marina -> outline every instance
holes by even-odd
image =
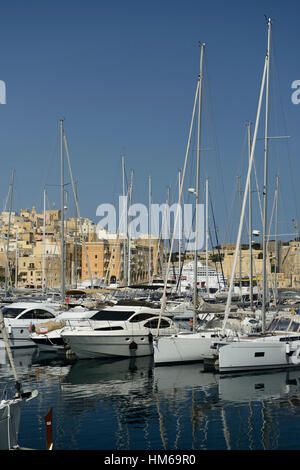
[[[124,451],[142,450],[146,453],[156,450],[189,450],[194,452],[206,450],[299,450],[298,430],[299,424],[300,388],[299,370],[262,372],[224,376],[203,372],[203,364],[194,364],[165,367],[153,367],[153,357],[116,360],[86,360],[72,361],[27,349],[15,352],[14,358],[18,372],[24,383],[38,390],[38,397],[22,406],[18,442],[22,447],[42,450],[46,450],[46,432],[43,417],[53,408],[52,422],[53,450],[107,450]],[[2,387],[12,381],[11,371],[2,353],[1,358],[0,380]]]
[[[100,451],[104,464],[134,466],[145,464],[202,464],[200,456],[203,452],[230,451],[299,451],[300,399],[300,237],[298,216],[297,173],[292,167],[290,141],[298,138],[298,126],[287,132],[275,57],[278,52],[280,71],[287,79],[289,42],[277,14],[264,15],[262,23],[252,17],[241,29],[234,20],[222,21],[234,6],[222,7],[217,19],[210,4],[203,6],[212,23],[227,29],[228,45],[220,39],[225,30],[215,35],[195,1],[201,25],[175,1],[171,13],[164,3],[158,6],[167,25],[173,21],[174,30],[170,37],[161,21],[160,12],[144,14],[127,9],[120,2],[116,10],[91,0],[89,10],[76,1],[70,10],[62,1],[60,18],[53,17],[56,28],[68,12],[67,41],[56,42],[62,35],[52,27],[43,37],[44,20],[38,11],[40,32],[31,37],[41,62],[46,57],[53,66],[39,64],[41,89],[34,90],[32,112],[38,114],[35,105],[51,110],[44,122],[26,109],[25,120],[14,96],[12,104],[23,125],[14,131],[20,138],[13,154],[22,156],[1,185],[7,193],[0,216],[0,450],[15,456],[45,450],[50,457],[58,451]],[[181,39],[181,18],[195,21],[193,30],[197,37]],[[217,109],[223,154],[220,159],[213,108]],[[10,147],[2,137],[0,145],[6,164],[11,163]],[[58,102],[48,80],[50,73],[58,90]],[[0,80],[0,104],[5,104],[3,84]],[[174,42],[176,54],[171,55],[168,40]],[[9,114],[2,125],[12,127]],[[57,131],[51,146],[48,134]],[[49,4],[49,19],[56,9]],[[237,157],[236,145],[240,145],[240,162]],[[160,24],[160,34],[152,26]],[[227,198],[232,196],[230,212]]]

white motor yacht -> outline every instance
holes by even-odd
[[[94,314],[88,321],[88,325],[85,326],[67,327],[62,331],[61,335],[78,358],[99,358],[122,357],[135,357],[153,355],[153,337],[157,332],[157,328],[160,335],[170,335],[177,332],[177,328],[171,319],[164,316],[160,317],[157,309],[146,307],[116,305],[112,307],[106,307]]]
[[[41,351],[62,351],[66,350],[66,344],[61,335],[61,334],[65,327],[86,326],[88,320],[94,316],[99,311],[85,308],[81,306],[77,306],[61,313],[52,321],[46,322],[41,324],[36,327],[34,332],[32,332],[30,336],[32,340],[38,347]]]
[[[20,347],[30,347],[34,346],[30,336],[30,330],[40,323],[55,319],[59,312],[58,305],[54,303],[34,302],[15,302],[13,303],[2,306],[2,312],[8,336],[9,346],[13,348]],[[3,339],[1,334],[0,339],[0,347],[5,347]]]

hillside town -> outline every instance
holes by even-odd
[[[130,270],[126,264],[124,246],[128,246],[122,237],[104,230],[98,231],[95,223],[87,218],[78,219],[73,217],[65,220],[65,266],[66,286],[73,287],[96,284],[101,281],[102,285],[147,284],[155,277],[162,276],[167,258],[167,251],[162,240],[146,235],[130,240]],[[43,213],[37,213],[36,208],[23,209],[18,212],[2,212],[0,219],[2,241],[0,249],[0,276],[3,286],[6,278],[9,286],[41,289],[44,283],[47,288],[59,287],[61,280],[61,223],[60,210],[47,210]],[[300,288],[300,240],[296,239],[288,242],[278,241],[269,241],[268,246],[269,261],[267,265],[268,281],[272,286],[276,273],[276,283],[278,288]],[[208,252],[208,260],[210,267],[223,274],[228,283],[230,279],[235,248],[235,244],[223,244]],[[249,277],[250,269],[250,261],[249,244],[241,246],[236,277]],[[262,243],[255,242],[252,247],[253,275],[259,279],[262,272]],[[181,266],[194,259],[194,253],[181,253]],[[205,266],[206,252],[198,252],[198,260]],[[179,266],[178,251],[173,257],[174,265]]]

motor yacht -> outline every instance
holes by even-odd
[[[31,330],[35,328],[36,325],[50,320],[54,320],[59,313],[58,304],[49,302],[16,302],[2,306],[2,312],[7,333],[10,347],[14,348],[19,347],[32,347],[34,344],[30,336]],[[0,334],[0,347],[5,347],[2,336]]]
[[[103,308],[97,312],[90,318],[85,326],[77,326],[65,327],[61,334],[62,338],[66,341],[72,351],[79,358],[98,358],[121,357],[135,357],[153,355],[153,337],[158,331],[160,336],[175,334],[178,330],[171,318],[164,316],[160,316],[157,309],[147,307],[115,305]]]

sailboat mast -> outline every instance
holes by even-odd
[[[16,229],[16,242],[15,259],[15,289],[17,288],[18,282],[18,249],[18,226]]]
[[[123,244],[123,268],[124,276],[123,274],[124,280],[124,286],[126,286],[128,281],[127,278],[127,256],[126,243],[127,235],[125,232],[126,231],[125,227],[127,227],[127,211],[125,211],[126,204],[125,203],[125,163],[124,156],[122,153],[121,157],[122,161],[122,176],[123,196],[123,216],[122,214],[123,221],[124,231],[123,237],[124,235]],[[126,217],[126,221],[125,223],[125,219]]]
[[[270,69],[270,57],[271,35],[271,20],[269,17],[268,24],[268,40],[266,62],[267,67],[266,72],[266,91],[265,104],[266,108],[265,115],[265,129],[264,152],[264,175],[263,198],[264,205],[263,232],[263,287],[262,310],[262,333],[265,333],[266,323],[266,314],[267,292],[267,262],[266,264],[267,256],[267,196],[268,174],[268,164],[269,124],[269,91]]]
[[[196,331],[197,315],[197,277],[198,265],[197,261],[198,253],[198,232],[199,216],[198,212],[199,202],[200,175],[200,151],[201,129],[202,105],[202,95],[203,73],[203,60],[205,44],[202,42],[201,47],[200,63],[199,84],[198,107],[198,128],[197,151],[197,164],[196,187],[196,205],[195,228],[195,247],[194,270],[194,312],[193,327],[193,331]]]
[[[45,293],[45,248],[46,239],[45,241],[46,225],[46,190],[44,187],[43,200],[43,249],[42,268],[42,291],[44,295]]]
[[[13,191],[14,179],[14,174],[15,170],[13,169],[12,171],[10,187],[9,195],[10,201],[9,213],[8,224],[7,243],[6,248],[6,256],[5,277],[5,297],[7,297],[8,290],[8,286],[9,270],[9,251],[10,231],[11,220],[12,204]]]
[[[276,204],[275,225],[275,264],[274,281],[275,288],[274,290],[275,304],[276,306],[278,294],[277,283],[278,260],[278,205],[279,185],[279,177],[277,174],[276,181]]]
[[[60,147],[61,159],[61,169],[60,167],[61,173],[61,299],[63,303],[65,300],[65,254],[64,231],[64,165],[63,154],[64,156],[63,149],[63,136],[64,132],[63,127],[63,118],[58,122],[60,122],[60,131],[61,143]]]
[[[208,203],[209,185],[208,178],[206,178],[206,289],[208,297],[209,295],[209,285],[208,266],[208,248],[209,234],[208,215]]]
[[[128,271],[127,275],[128,285],[129,287],[131,283],[131,235],[131,215],[129,219],[128,232],[128,260],[127,267]],[[134,174],[134,170],[132,170],[131,173],[131,179],[129,191],[129,207],[131,207],[132,203],[133,180]]]
[[[151,267],[152,263],[151,250],[151,215],[152,197],[151,178],[151,176],[150,175],[148,180],[149,184],[149,201],[148,220],[149,220],[148,225],[149,239],[148,237],[149,249],[149,255],[148,253],[149,258],[148,263],[149,261],[148,273],[149,279],[148,283],[151,284]]]
[[[252,242],[252,191],[251,178],[251,174],[250,172],[249,181],[249,252],[250,270],[250,274],[249,272],[250,278],[250,307],[252,311],[253,309],[253,265]],[[251,122],[247,123],[248,139],[248,150],[249,160],[250,162],[251,152]]]
[[[182,218],[180,218],[179,224],[179,228],[178,247],[178,261],[179,259],[178,268],[178,290],[179,296],[181,293],[181,248],[182,228]],[[181,178],[181,172],[179,169],[178,176],[178,188],[179,194],[178,198],[180,196]]]

